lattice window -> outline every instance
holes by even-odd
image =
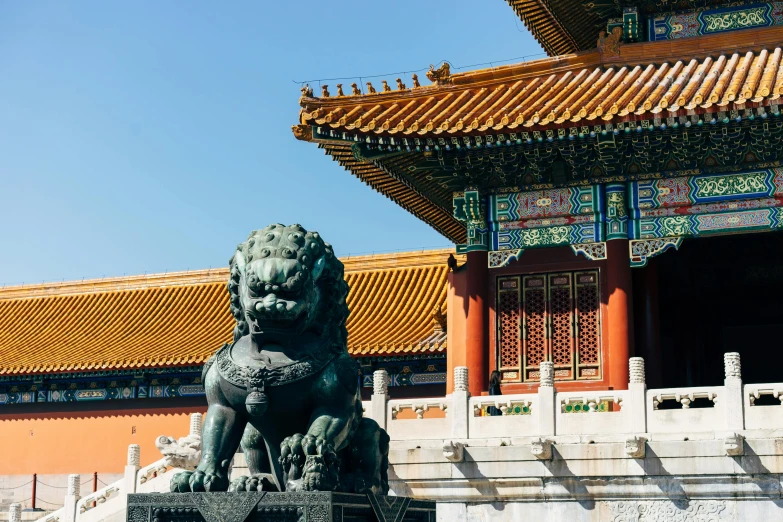
[[[523,278],[524,316],[524,329],[523,333],[524,355],[524,380],[538,380],[540,362],[547,360],[547,354],[546,295],[546,276],[527,276]]]
[[[531,275],[498,278],[497,321],[498,365],[504,382],[519,382],[538,381],[540,362],[550,360],[555,363],[555,379],[560,380],[601,379],[600,288],[597,270]]]
[[[498,324],[499,368],[504,380],[518,381],[520,377],[521,342],[520,335],[520,282],[519,277],[499,278],[498,285],[498,304],[497,308]]]
[[[550,311],[549,315],[551,348],[551,358],[555,366],[555,380],[573,380],[574,352],[574,325],[572,291],[572,278],[570,273],[549,274],[549,303]]]
[[[577,325],[578,332],[577,339],[577,379],[597,379],[601,378],[600,355],[600,294],[597,271],[575,273],[575,282]]]

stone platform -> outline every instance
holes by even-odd
[[[350,522],[435,522],[435,503],[406,497],[367,495],[326,492],[307,492],[287,493],[259,492],[255,493],[168,493],[132,494],[128,496],[127,522]]]

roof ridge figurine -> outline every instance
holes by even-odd
[[[444,61],[436,70],[433,64],[431,64],[429,69],[426,74],[427,78],[436,85],[440,85],[447,84],[451,83],[451,79],[450,64]]]

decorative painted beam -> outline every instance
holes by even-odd
[[[644,240],[633,240],[629,241],[629,252],[631,267],[643,267],[647,265],[648,259],[655,257],[673,248],[678,250],[683,241],[683,237],[671,237],[667,238]]]
[[[606,242],[599,242],[595,243],[577,244],[570,245],[575,255],[581,254],[586,258],[594,261],[607,259],[607,247]]]
[[[460,195],[456,195],[453,199],[453,217],[459,221],[465,222],[467,226],[467,244],[462,247],[458,246],[458,253],[465,253],[473,251],[488,251],[488,230],[486,216],[486,204],[482,195],[477,189],[472,188],[468,188]]]

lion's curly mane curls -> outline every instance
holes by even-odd
[[[341,261],[335,257],[331,245],[323,241],[318,232],[309,232],[300,225],[285,226],[281,224],[274,224],[262,229],[253,231],[245,242],[239,244],[230,261],[230,278],[228,284],[230,299],[230,310],[236,321],[234,332],[235,341],[249,333],[240,292],[241,284],[246,284],[251,292],[262,291],[267,284],[262,283],[255,273],[246,274],[246,267],[254,260],[268,258],[296,260],[298,269],[279,287],[288,292],[307,291],[313,281],[320,292],[320,299],[310,329],[314,329],[332,340],[332,344],[345,348],[347,344],[347,332],[345,324],[349,311],[345,299],[348,292],[348,286],[344,279],[344,267]]]

